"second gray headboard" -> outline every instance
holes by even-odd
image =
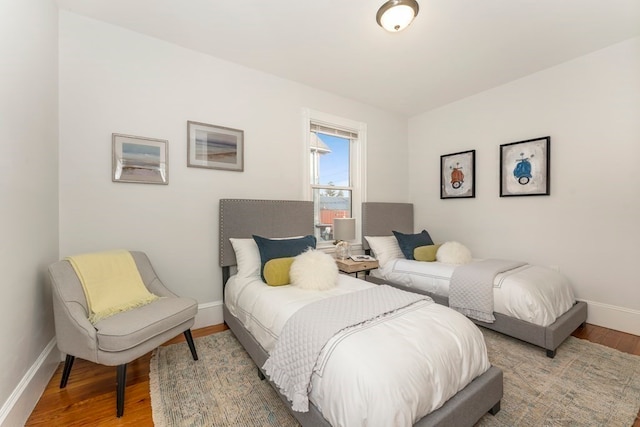
[[[363,249],[368,250],[370,248],[364,236],[385,236],[392,235],[392,231],[398,231],[404,233],[414,233],[413,204],[409,203],[369,202],[364,202],[362,205],[362,239]]]

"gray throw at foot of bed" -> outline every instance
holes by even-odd
[[[449,300],[450,307],[470,318],[489,323],[495,322],[494,312],[494,306],[493,285],[495,277],[499,274],[527,264],[523,262],[495,259],[488,259],[460,266],[455,269],[451,277]]]

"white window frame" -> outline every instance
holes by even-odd
[[[361,249],[362,245],[361,226],[362,222],[361,206],[366,200],[366,151],[367,129],[366,123],[364,123],[309,109],[303,109],[304,158],[303,165],[303,192],[302,199],[307,200],[313,200],[313,190],[311,180],[310,156],[311,148],[311,123],[323,124],[329,127],[357,132],[358,140],[352,140],[350,147],[350,170],[353,189],[351,195],[352,209],[352,217],[356,219],[356,239],[352,245],[352,249]],[[318,248],[329,248],[334,245],[328,243],[319,243]]]

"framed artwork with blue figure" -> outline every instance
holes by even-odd
[[[475,150],[465,151],[441,156],[441,170],[440,177],[441,199],[460,198],[475,198]]]
[[[545,137],[537,138],[500,145],[500,197],[550,195],[550,136]]]

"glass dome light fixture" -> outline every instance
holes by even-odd
[[[381,27],[390,32],[397,32],[401,31],[410,25],[419,12],[419,6],[416,0],[387,0],[379,9],[376,15],[376,21]]]

